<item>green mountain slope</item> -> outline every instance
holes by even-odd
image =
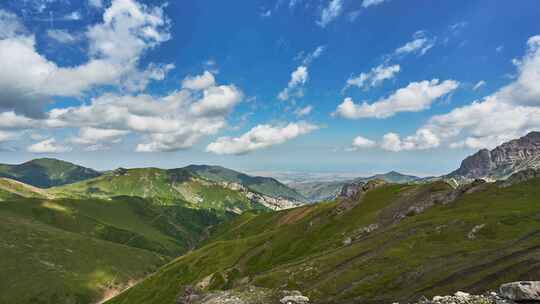
[[[99,176],[101,174],[94,170],[76,165],[71,163],[59,160],[47,158],[42,158],[29,161],[22,164],[16,165],[0,164],[0,177],[4,177],[16,180],[36,187],[45,188],[67,184]]]
[[[179,255],[194,247],[205,234],[207,227],[218,223],[221,219],[211,212],[176,206],[158,206],[143,199],[130,197],[119,197],[109,200],[81,200],[65,199],[49,200],[22,198],[0,202],[0,267],[3,273],[0,283],[0,303],[45,303],[49,304],[68,303],[93,303],[115,293],[145,276],[174,257]]]
[[[457,290],[479,292],[496,287],[502,282],[537,278],[540,274],[540,177],[503,188],[500,184],[476,184],[455,190],[445,183],[437,182],[419,185],[384,185],[358,194],[351,198],[259,215],[247,214],[220,226],[206,245],[175,260],[142,282],[113,299],[108,304],[130,303],[161,304],[174,303],[175,296],[182,291],[182,285],[195,285],[205,290],[237,288],[250,284],[275,290],[297,289],[317,303],[389,303],[414,299],[421,295],[447,294]]]
[[[18,181],[6,178],[0,178],[0,200],[7,200],[15,198],[27,197],[42,198],[47,198],[48,194],[46,190],[31,186]]]
[[[242,193],[196,177],[191,172],[181,169],[166,170],[154,168],[143,168],[141,169],[117,169],[96,178],[49,189],[49,193],[58,197],[74,197],[85,198],[89,197],[102,198],[108,198],[120,195],[135,196],[151,199],[161,205],[189,204],[190,207],[201,209],[210,209],[240,213],[246,210],[265,208],[261,205],[253,203]]]
[[[256,176],[251,176],[229,169],[219,166],[197,165],[191,165],[183,168],[197,175],[212,181],[218,182],[239,183],[253,191],[273,197],[282,197],[299,201],[306,201],[306,198],[296,191],[285,185],[273,178]]]

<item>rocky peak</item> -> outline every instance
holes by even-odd
[[[469,179],[483,178],[486,179],[504,179],[516,172],[526,169],[533,168],[540,168],[540,132],[530,132],[526,136],[504,143],[490,151],[486,149],[483,149],[463,160],[459,169],[449,174],[449,177],[461,177]]]

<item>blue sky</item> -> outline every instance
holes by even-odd
[[[7,1],[0,3],[0,64],[4,70],[0,78],[0,155],[2,162],[15,163],[38,157],[57,157],[100,169],[148,166],[177,167],[193,163],[217,164],[247,171],[356,172],[360,175],[393,170],[423,175],[442,174],[456,168],[464,157],[481,148],[490,148],[540,127],[540,11],[537,1],[496,1],[294,0],[229,2],[225,1],[47,0]]]

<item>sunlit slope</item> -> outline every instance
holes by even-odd
[[[145,168],[141,169],[119,169],[96,178],[49,189],[51,194],[60,197],[74,197],[85,198],[89,197],[102,198],[108,198],[120,195],[135,196],[152,199],[156,203],[162,205],[172,205],[189,203],[191,207],[202,209],[210,209],[239,212],[262,207],[257,204],[253,204],[241,193],[196,177],[188,171],[180,169],[168,170],[153,168]]]
[[[183,284],[208,283],[207,289],[227,289],[249,284],[276,289],[298,289],[318,303],[378,303],[404,301],[423,295],[445,294],[458,290],[480,292],[507,281],[538,278],[540,274],[540,179],[534,179],[502,189],[496,184],[475,186],[456,200],[450,199],[458,193],[442,182],[422,185],[385,185],[348,200],[342,200],[273,213],[259,215],[245,214],[231,222],[220,226],[205,246],[175,260],[144,281],[107,303],[173,303]]]
[[[190,165],[190,166],[183,168],[197,175],[212,181],[234,183],[242,184],[249,189],[259,193],[274,197],[282,197],[299,201],[306,201],[306,198],[301,194],[295,190],[285,185],[274,178],[257,176],[252,176],[239,172],[219,166],[197,165]]]
[[[0,264],[3,274],[0,280],[0,303],[91,303],[111,294],[142,278],[168,261],[194,247],[205,234],[207,227],[218,223],[219,217],[208,211],[177,206],[157,207],[152,203],[139,198],[119,197],[111,200],[86,199],[82,200],[65,199],[49,200],[24,198],[0,202]]]

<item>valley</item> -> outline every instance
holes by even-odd
[[[490,164],[492,172],[506,172],[508,176],[457,174],[467,168],[468,172],[487,172],[473,167],[478,163],[464,160],[460,169],[446,176],[424,178],[393,172],[343,181],[301,183],[288,186],[272,178],[254,177],[219,166],[191,166],[175,169],[144,168],[118,169],[102,172],[51,159],[30,161],[20,166],[40,169],[37,175],[24,170],[8,178],[0,178],[1,267],[12,274],[0,281],[0,303],[72,303],[149,304],[174,303],[188,286],[203,297],[256,296],[274,303],[282,292],[298,290],[316,303],[377,303],[395,301],[415,301],[420,297],[451,293],[462,289],[476,293],[492,290],[505,281],[531,279],[540,275],[540,235],[539,206],[540,173],[536,164],[536,153],[522,153],[519,149],[530,151],[532,134],[517,143],[527,142],[522,148],[513,144],[514,154],[525,157],[497,158],[504,170]],[[92,172],[87,176],[76,175],[73,179],[52,186],[53,177],[30,179],[39,175],[69,176],[68,172]],[[43,164],[60,168],[42,169]],[[3,165],[4,168],[20,168],[15,165]],[[39,187],[48,180],[50,187]]]

